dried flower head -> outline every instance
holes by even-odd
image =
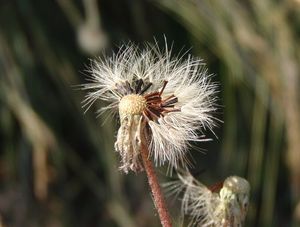
[[[183,191],[182,206],[182,213],[188,215],[191,219],[189,226],[214,227],[241,227],[246,217],[249,201],[250,185],[246,179],[236,176],[231,176],[225,179],[225,181],[221,184],[215,185],[219,187],[209,188],[195,179],[189,172],[179,173],[179,180],[168,183],[167,186],[171,193],[179,194]],[[218,193],[218,189],[220,189]]]
[[[191,141],[200,141],[198,131],[207,127],[211,129],[214,125],[214,119],[210,114],[215,108],[215,84],[211,83],[205,65],[201,59],[193,58],[188,54],[186,60],[177,57],[173,58],[168,48],[162,53],[156,46],[147,45],[143,51],[135,45],[131,44],[123,47],[118,53],[108,58],[100,59],[92,62],[90,83],[83,85],[83,89],[90,90],[84,102],[87,109],[98,99],[106,101],[108,105],[100,109],[100,113],[107,110],[112,110],[119,113],[120,119],[120,124],[115,145],[116,151],[120,153],[122,161],[120,169],[127,173],[129,170],[138,171],[143,169],[140,159],[140,151],[143,136],[150,149],[150,154],[158,166],[168,162],[172,167],[176,167],[180,164],[184,165],[187,163],[186,154]]]

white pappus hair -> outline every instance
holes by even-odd
[[[182,202],[181,211],[183,215],[187,215],[190,219],[189,226],[206,227],[242,227],[244,221],[247,213],[249,201],[250,185],[246,179],[236,176],[231,176],[225,179],[225,181],[217,184],[214,189],[212,187],[211,189],[195,179],[189,172],[180,170],[178,174],[179,180],[166,183],[165,187],[170,195],[176,195],[177,198],[182,192]]]
[[[145,134],[150,150],[150,154],[154,159],[155,165],[161,165],[167,162],[173,167],[184,166],[188,162],[186,155],[191,141],[201,141],[201,130],[207,128],[211,130],[215,125],[215,120],[211,113],[216,110],[216,84],[210,81],[211,75],[208,74],[205,64],[202,60],[186,54],[180,57],[171,57],[171,50],[166,46],[165,51],[160,51],[157,45],[146,45],[143,50],[132,43],[121,47],[119,52],[110,57],[106,57],[92,61],[92,65],[90,70],[89,83],[83,85],[83,89],[88,91],[83,105],[87,110],[97,100],[104,100],[108,104],[101,108],[100,112],[111,110],[119,113],[121,123],[115,147],[122,157],[121,169],[126,172],[130,169],[134,171],[141,169],[139,154],[141,136]],[[130,132],[131,128],[139,128],[140,132]],[[139,127],[135,124],[141,124]]]

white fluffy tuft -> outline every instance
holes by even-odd
[[[157,121],[149,121],[148,125],[150,129],[149,141],[151,154],[154,158],[156,164],[161,165],[167,162],[172,166],[176,168],[187,163],[186,155],[191,141],[200,141],[199,131],[207,128],[211,130],[215,126],[215,122],[211,112],[216,111],[216,84],[210,82],[211,75],[208,74],[204,62],[198,58],[194,58],[189,55],[178,57],[171,57],[171,53],[166,46],[166,50],[160,51],[156,45],[147,45],[144,51],[131,43],[130,45],[122,47],[118,53],[114,54],[110,58],[99,59],[92,62],[91,70],[90,83],[83,85],[83,89],[89,91],[84,101],[84,106],[87,110],[97,99],[105,101],[109,104],[99,110],[100,113],[107,110],[113,110],[118,111],[118,105],[122,95],[116,91],[116,84],[128,81],[133,86],[133,80],[140,79],[153,84],[145,94],[160,90],[164,81],[168,81],[167,85],[163,91],[162,98],[166,98],[173,94],[179,99],[174,107],[181,111],[168,113]],[[185,56],[186,60],[182,60]]]
[[[190,222],[189,226],[223,227],[228,226],[237,227],[241,227],[245,219],[247,211],[249,200],[250,185],[249,185],[248,181],[243,178],[235,176],[231,176],[225,179],[223,185],[218,185],[221,187],[219,192],[213,192],[203,184],[195,179],[187,170],[180,170],[178,174],[179,180],[167,183],[166,187],[170,195],[174,194],[177,197],[182,194],[182,207],[181,205],[182,214],[190,216]]]

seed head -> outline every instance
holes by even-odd
[[[231,176],[225,179],[225,181],[221,184],[217,184],[218,187],[209,188],[195,179],[190,173],[186,172],[178,174],[180,180],[171,182],[167,185],[170,192],[178,195],[183,191],[182,206],[182,213],[189,216],[191,221],[189,226],[194,226],[225,227],[241,227],[246,217],[249,201],[250,185],[246,179],[236,176]]]
[[[83,105],[88,109],[98,99],[108,102],[106,106],[99,109],[100,113],[109,110],[120,114],[120,124],[115,145],[116,151],[120,153],[122,163],[120,168],[125,172],[132,170],[136,172],[143,169],[139,156],[143,137],[156,164],[161,165],[168,162],[172,168],[189,163],[186,156],[191,141],[201,141],[199,133],[203,129],[207,128],[212,129],[215,123],[211,114],[215,109],[215,101],[216,85],[212,83],[202,60],[187,55],[185,61],[183,56],[179,58],[171,58],[171,52],[167,49],[162,53],[157,46],[147,46],[142,50],[131,44],[122,48],[117,54],[93,61],[90,73],[90,83],[84,84],[82,88],[89,91]]]

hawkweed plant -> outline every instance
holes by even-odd
[[[179,180],[167,183],[166,187],[170,194],[174,194],[177,196],[181,193],[183,193],[181,210],[183,215],[186,215],[190,217],[190,222],[189,226],[208,227],[241,227],[246,217],[249,203],[250,184],[243,178],[236,176],[227,177],[224,181],[216,184],[210,187],[206,186],[197,180],[187,171],[179,171],[178,176]]]
[[[122,46],[119,52],[110,57],[106,57],[92,61],[88,83],[83,85],[83,89],[88,91],[83,105],[87,110],[97,100],[104,100],[108,104],[99,110],[100,114],[106,111],[119,114],[120,125],[115,144],[115,149],[121,156],[120,170],[126,173],[130,171],[137,172],[146,171],[153,198],[163,226],[171,226],[170,218],[155,172],[153,163],[158,166],[168,163],[171,168],[188,165],[187,153],[192,141],[200,141],[204,139],[198,134],[203,129],[207,128],[211,129],[214,125],[214,119],[210,114],[215,108],[215,101],[216,85],[210,82],[210,77],[203,61],[186,54],[180,57],[171,57],[171,50],[166,46],[165,51],[160,51],[157,45],[145,45],[144,50],[132,44]]]

